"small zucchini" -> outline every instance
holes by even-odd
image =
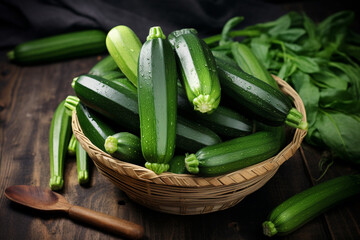
[[[141,42],[134,32],[128,27],[123,25],[119,25],[111,29],[108,33],[106,37],[106,46],[108,51],[119,68],[132,83],[137,87],[137,71],[139,54],[142,46]]]
[[[78,180],[79,184],[83,184],[88,182],[89,175],[88,170],[88,156],[86,152],[81,146],[76,138],[74,134],[72,134],[68,147],[68,154],[74,155],[76,158],[77,166],[77,170]]]
[[[209,113],[215,110],[219,106],[221,95],[221,88],[216,69],[216,64],[211,51],[204,41],[197,36],[196,30],[192,29],[181,29],[183,30],[178,30],[171,33],[168,38],[177,55],[178,65],[181,72],[182,82],[187,94],[188,99],[196,111],[203,113]]]
[[[75,156],[76,154],[76,144],[77,140],[74,134],[72,134],[72,135],[69,142],[68,147],[67,154],[71,156]]]
[[[127,162],[133,163],[139,165],[143,165],[145,162],[141,152],[140,138],[137,136],[128,132],[119,132],[106,138],[104,146],[106,151],[114,157],[120,160]]]
[[[82,147],[79,141],[76,141],[76,157],[77,169],[77,173],[78,183],[81,184],[86,184],[89,180],[89,174],[88,163],[89,157],[87,153]]]
[[[122,87],[121,85],[97,76],[87,75],[82,75],[74,79],[72,85],[77,97],[81,99],[81,103],[83,104],[92,110],[112,121],[125,130],[137,135],[140,133],[140,126],[138,100],[137,93]],[[202,147],[218,143],[222,140],[216,133],[209,129],[184,117],[177,116],[176,133],[176,147],[187,152],[192,152],[196,151]]]
[[[248,111],[249,114],[257,120],[268,125],[279,126],[284,124],[284,123],[294,128],[307,129],[308,125],[307,122],[302,120],[303,116],[297,109],[292,106],[291,102],[285,94],[261,80],[245,72],[239,67],[233,65],[216,58],[217,68],[224,93],[228,95],[234,101]]]
[[[69,115],[68,115],[64,106],[65,100],[63,100],[57,107],[53,115],[50,127],[49,146],[50,168],[50,178],[49,185],[52,190],[61,190],[63,187],[63,175],[64,163],[68,146],[71,136],[71,119]]]
[[[275,138],[280,136],[269,131],[261,131],[250,135],[236,138],[213,145],[205,147],[194,153],[186,155],[185,162],[187,170],[193,174],[197,174],[201,176],[215,176],[220,175],[241,169],[263,161],[273,156],[281,149],[281,145],[279,145]]]
[[[281,235],[285,235],[294,231],[332,207],[349,198],[359,193],[360,191],[360,175],[345,175],[321,183],[305,190],[291,197],[273,209],[268,218],[268,220],[262,223],[264,234],[268,236]]]
[[[21,64],[32,64],[45,63],[69,59],[103,53],[106,52],[106,47],[105,43],[106,35],[102,30],[86,30],[85,31],[81,31],[62,34],[29,41],[18,45],[6,55],[10,60]]]
[[[142,154],[146,160],[145,167],[159,174],[168,170],[169,166],[168,162],[173,157],[175,149],[176,129],[177,103],[177,76],[175,55],[170,44],[163,33],[161,27],[151,27],[148,36],[140,51],[138,67],[138,102],[139,110]]]

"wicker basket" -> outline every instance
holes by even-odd
[[[261,187],[275,174],[278,169],[287,159],[291,158],[298,149],[302,141],[306,134],[306,131],[298,129],[291,132],[291,141],[284,149],[275,156],[267,160],[252,166],[224,175],[213,177],[200,177],[188,174],[182,174],[164,173],[157,175],[152,171],[140,166],[118,160],[94,146],[90,141],[83,133],[81,129],[75,111],[72,117],[72,126],[74,134],[93,161],[99,172],[125,192],[129,198],[138,203],[152,209],[163,212],[181,215],[189,215],[209,213],[229,208],[237,204],[246,196],[252,193]],[[274,76],[280,88],[285,94],[289,95],[293,98],[295,107],[306,117],[305,109],[302,101],[296,92],[284,81]]]

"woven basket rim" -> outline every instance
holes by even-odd
[[[72,120],[72,127],[75,136],[94,162],[98,169],[101,165],[102,170],[107,169],[114,171],[118,174],[123,175],[152,184],[156,184],[183,187],[199,187],[226,186],[236,184],[244,184],[248,181],[260,178],[277,170],[283,163],[294,155],[304,138],[307,132],[306,130],[296,129],[293,135],[291,142],[286,146],[275,156],[257,164],[222,175],[213,177],[203,177],[191,174],[178,174],[167,172],[158,175],[147,168],[119,160],[104,152],[91,143],[91,142],[84,134],[80,126],[77,118],[76,111],[73,111]],[[305,108],[301,99],[297,92],[287,83],[283,80],[276,76],[273,76],[279,86],[281,91],[292,98],[296,109],[303,114],[303,120],[306,120],[306,113]]]

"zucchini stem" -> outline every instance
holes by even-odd
[[[297,109],[293,108],[291,108],[285,120],[285,124],[292,127],[297,128],[304,130],[306,130],[308,129],[308,125],[307,121],[303,121],[303,116]]]
[[[209,96],[211,95],[206,95],[200,94],[199,96],[193,99],[194,110],[198,111],[202,113],[208,113],[215,109],[215,103],[214,105],[215,100],[214,99]]]
[[[163,32],[161,28],[162,27],[156,26],[155,27],[151,27],[149,31],[149,35],[148,35],[146,40],[148,41],[149,40],[155,39],[159,38],[166,39],[166,37]]]
[[[185,166],[189,173],[195,174],[199,173],[199,162],[195,154],[187,154],[185,158]]]
[[[80,100],[78,97],[74,96],[68,96],[65,101],[65,104],[64,105],[68,114],[71,116],[72,115],[72,111],[76,109],[76,107],[78,104]]]
[[[64,184],[63,177],[61,176],[53,176],[50,178],[49,185],[51,190],[56,190],[54,191],[61,190],[63,187],[63,182]]]
[[[263,231],[264,235],[268,236],[269,237],[275,236],[274,235],[278,232],[274,224],[270,221],[265,221],[265,223],[264,221],[262,225],[263,227]]]
[[[78,182],[79,184],[83,184],[87,183],[89,179],[88,175],[88,171],[86,170],[79,170],[77,173],[78,178]]]
[[[76,150],[77,140],[74,134],[72,134],[68,147],[68,154],[71,154],[69,155],[74,156],[76,154]]]
[[[145,165],[145,167],[153,171],[157,174],[160,174],[167,171],[169,168],[170,167],[168,163],[154,163],[146,162]]]
[[[113,136],[108,136],[105,141],[105,142],[104,146],[106,151],[110,154],[112,154],[117,151],[118,146],[118,142],[117,138],[116,138]]]
[[[7,52],[7,56],[9,60],[14,60],[15,58],[15,54],[14,50],[10,50],[12,51]]]

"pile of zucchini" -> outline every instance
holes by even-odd
[[[91,142],[102,150],[121,160],[144,166],[158,174],[168,171],[179,173],[189,173],[204,176],[214,176],[228,173],[258,163],[275,155],[284,145],[284,126],[306,129],[308,124],[302,121],[303,115],[292,106],[292,101],[278,89],[274,79],[261,67],[245,71],[241,67],[233,58],[220,53],[214,53],[204,41],[199,38],[195,29],[183,29],[172,32],[167,37],[159,26],[150,28],[148,37],[143,44],[129,27],[121,25],[113,28],[108,32],[105,41],[109,55],[92,67],[88,74],[84,74],[73,79],[72,86],[76,96],[69,96],[65,101],[64,106],[70,113],[75,109],[81,127]],[[251,53],[241,50],[245,61],[257,61]],[[50,185],[55,181],[58,189],[61,185],[62,173],[57,173],[55,177],[61,180],[51,180]],[[269,78],[256,78],[259,71],[264,75],[268,74]],[[60,172],[62,164],[57,163],[57,168]],[[57,138],[58,142],[65,140]]]
[[[215,176],[231,172],[263,161],[277,154],[285,144],[285,126],[307,130],[307,122],[303,122],[303,115],[293,107],[291,99],[280,91],[276,82],[260,63],[247,46],[237,42],[232,44],[230,54],[220,49],[211,48],[199,37],[195,29],[183,29],[172,32],[167,38],[160,27],[152,27],[146,40],[143,44],[129,27],[123,25],[112,28],[106,36],[99,31],[88,31],[63,35],[21,44],[7,55],[11,60],[24,64],[39,63],[102,52],[105,46],[110,54],[97,63],[88,73],[72,79],[72,88],[77,96],[69,96],[57,106],[51,122],[49,143],[50,161],[50,187],[53,191],[62,189],[64,184],[63,174],[64,162],[67,154],[76,155],[78,180],[81,185],[89,181],[88,164],[88,155],[71,132],[71,115],[75,110],[80,125],[87,138],[101,150],[120,160],[146,167],[158,174],[169,172],[177,174],[189,173],[201,176]],[[271,236],[278,234],[288,234],[339,202],[360,192],[360,175],[350,175],[333,179],[308,189],[288,199],[273,210],[263,225],[264,235]],[[79,47],[79,40],[84,39],[83,44]]]

